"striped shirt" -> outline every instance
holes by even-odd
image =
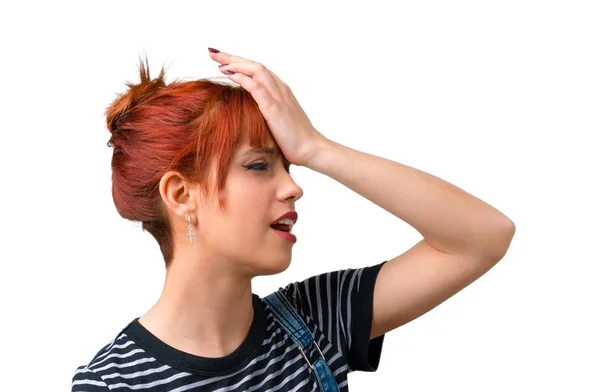
[[[254,318],[247,337],[235,351],[221,358],[206,358],[190,354],[165,344],[141,325],[135,317],[115,338],[98,352],[88,364],[77,368],[72,380],[72,391],[83,392],[144,390],[157,391],[318,391],[317,381],[296,344],[275,320],[273,314],[262,298],[253,293]],[[368,267],[336,271],[314,276],[279,289],[284,294],[312,332],[342,392],[348,391],[347,374],[353,371],[374,371],[378,369],[384,335],[370,340],[375,279],[383,263]]]

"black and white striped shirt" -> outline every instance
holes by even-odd
[[[72,392],[123,391],[139,390],[148,391],[260,391],[318,391],[317,383],[299,349],[288,335],[276,322],[270,309],[263,300],[253,294],[254,317],[248,336],[234,352],[222,358],[205,358],[189,354],[167,345],[149,332],[135,319],[131,322],[85,366],[78,367],[72,381]],[[317,275],[300,282],[296,282],[279,289],[285,295],[312,332],[339,386],[340,391],[348,391],[347,374],[352,371],[375,371],[378,367],[384,335],[369,341],[372,317],[374,283],[383,263],[368,267],[343,270]]]

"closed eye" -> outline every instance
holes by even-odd
[[[272,165],[270,163],[260,162],[256,162],[258,163],[254,163],[244,166],[247,170],[265,171],[269,169]],[[288,164],[284,165],[286,172],[291,174],[290,171],[290,166],[291,165]]]
[[[247,170],[254,170],[263,171],[267,170],[270,166],[272,164],[268,163],[254,163],[244,166]]]

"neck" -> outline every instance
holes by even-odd
[[[181,260],[173,259],[167,271],[163,292],[155,305],[139,319],[140,324],[165,343],[179,350],[195,355],[212,358],[226,356],[239,347],[249,332],[254,313],[252,299],[251,278],[234,274],[225,267],[228,263],[203,263],[190,260]]]

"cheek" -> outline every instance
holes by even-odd
[[[227,202],[226,225],[231,234],[239,241],[252,241],[264,235],[269,228],[269,224],[273,214],[272,208],[273,202],[273,194],[265,182],[258,179],[243,177],[251,175],[243,172],[244,176],[233,175],[227,185],[225,195]]]
[[[269,206],[269,191],[267,187],[255,181],[240,181],[242,180],[236,182],[228,189],[227,196],[231,203],[232,211],[234,208],[237,214],[251,214],[256,215],[261,211],[264,213],[265,208]]]
[[[241,231],[240,235],[247,235],[244,232],[250,229],[256,232],[257,228],[268,225],[269,219],[269,201],[267,196],[258,192],[245,192],[241,191],[230,195],[229,213],[228,220]]]

